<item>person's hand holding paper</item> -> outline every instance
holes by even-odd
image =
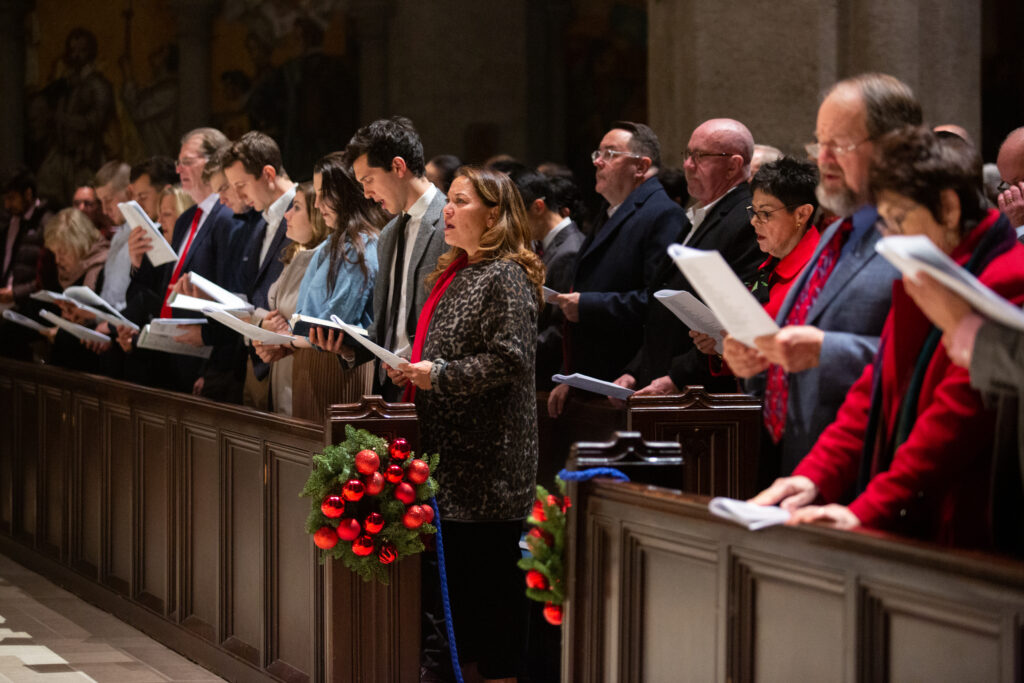
[[[137,268],[141,267],[143,259],[148,252],[153,248],[153,244],[147,232],[143,227],[139,226],[132,229],[129,235],[128,247],[132,267]]]
[[[758,349],[769,363],[780,365],[785,371],[791,373],[799,372],[819,366],[825,332],[813,326],[804,325],[798,326],[790,325],[783,328],[773,335],[767,335],[756,338],[755,343]]]
[[[746,379],[764,372],[768,368],[769,363],[763,354],[755,348],[748,347],[731,336],[726,336],[723,345],[723,360],[728,364],[731,371],[738,377]]]

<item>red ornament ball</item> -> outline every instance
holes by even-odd
[[[420,459],[412,459],[406,472],[407,480],[414,484],[420,485],[426,482],[430,474],[429,464],[425,461]]]
[[[422,511],[422,506],[416,505],[412,505],[407,510],[402,520],[404,526],[409,529],[415,529],[420,527],[424,523],[424,519]]]
[[[317,530],[314,535],[314,542],[317,547],[325,550],[334,547],[338,541],[338,536],[334,528],[329,526],[324,526]]]
[[[383,515],[377,512],[372,512],[365,518],[364,527],[368,535],[369,534],[377,534],[383,529],[385,522]]]
[[[525,579],[527,587],[532,589],[545,590],[549,587],[547,579],[539,570],[529,570],[526,574]]]
[[[342,540],[351,541],[359,536],[361,532],[361,528],[359,522],[353,518],[347,518],[341,520],[338,527],[337,526],[336,535]]]
[[[406,459],[412,450],[406,439],[402,438],[397,438],[393,440],[389,446],[389,454],[392,459],[401,461]]]
[[[321,505],[321,512],[327,517],[333,519],[341,517],[343,515],[345,507],[345,500],[341,495],[331,494],[325,497]]]
[[[353,541],[352,546],[353,553],[359,556],[366,556],[370,554],[374,551],[374,541],[372,537],[368,535],[362,535]]]
[[[404,469],[399,465],[393,464],[388,466],[385,475],[386,480],[392,484],[396,484],[402,480],[404,476]]]
[[[541,540],[546,545],[550,546],[553,542],[553,538],[551,534],[537,527],[533,527],[528,533],[527,536]]]
[[[421,506],[425,523],[432,523],[435,515],[433,507],[429,503]]]
[[[397,551],[393,543],[388,542],[383,545],[378,555],[379,562],[386,565],[394,562],[397,557]]]
[[[343,485],[342,492],[342,496],[348,501],[357,501],[361,499],[365,492],[365,486],[359,479],[351,479]]]
[[[381,492],[385,484],[385,478],[380,472],[374,471],[374,472],[364,477],[363,481],[365,488],[365,493],[371,496],[376,496]]]
[[[544,510],[542,502],[539,500],[535,500],[532,507],[531,516],[539,522],[543,522],[547,520]]]
[[[375,451],[369,449],[365,449],[358,452],[355,456],[355,467],[362,475],[370,474],[376,471],[380,465],[380,461],[379,457]]]
[[[415,491],[411,485],[405,481],[397,485],[395,489],[394,495],[396,499],[408,505],[413,503],[415,499]]]
[[[563,499],[561,509],[564,514],[567,510],[567,509],[571,507],[571,502],[570,498],[567,494]]]
[[[543,609],[543,615],[546,621],[553,625],[561,625],[562,621],[562,606],[548,602]]]

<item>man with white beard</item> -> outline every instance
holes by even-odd
[[[824,231],[816,251],[780,309],[777,319],[781,331],[758,339],[753,349],[729,337],[723,355],[736,375],[748,378],[747,390],[764,397],[764,423],[770,461],[774,443],[774,462],[760,472],[761,483],[768,484],[774,476],[787,476],[833,420],[850,387],[873,358],[891,302],[892,280],[899,275],[876,251],[878,212],[869,202],[868,177],[876,140],[887,132],[906,125],[921,125],[921,108],[910,89],[896,78],[881,74],[866,74],[838,82],[827,94],[819,109],[816,128],[817,142],[808,146],[808,153],[817,158],[821,177],[816,194],[822,206],[842,217]]]

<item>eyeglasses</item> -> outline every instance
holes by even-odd
[[[684,153],[684,160],[692,159],[695,164],[699,164],[703,159],[711,157],[729,157],[734,156],[732,153],[722,152],[717,153],[713,152],[708,152],[697,150],[691,150],[687,149]]]
[[[791,210],[791,207],[787,206],[780,207],[768,210],[755,210],[753,206],[747,206],[746,209],[749,220],[756,220],[762,223],[768,222],[771,218],[772,214],[783,209]]]
[[[184,157],[176,160],[174,165],[177,167],[190,167],[202,161],[206,161],[205,157]]]
[[[626,151],[607,149],[602,150],[595,150],[590,155],[593,163],[596,163],[599,159],[608,164],[614,157],[621,156],[638,159],[643,157],[638,154]]]
[[[817,158],[822,150],[827,150],[837,157],[845,156],[864,143],[873,140],[870,137],[855,143],[842,145],[832,142],[821,143],[815,142],[805,144],[804,148],[808,155],[813,158]]]

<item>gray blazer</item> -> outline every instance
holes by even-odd
[[[825,331],[819,367],[789,375],[789,391],[785,429],[781,445],[780,474],[786,477],[809,451],[825,428],[832,423],[850,388],[873,358],[878,346],[880,334],[891,305],[892,282],[900,273],[874,250],[880,234],[873,226],[879,218],[874,208],[865,208],[854,215],[855,227],[869,221],[871,225],[856,242],[847,244],[828,280],[809,311],[806,323]],[[822,251],[842,224],[840,219],[826,229],[813,256],[784,301],[776,319],[781,327],[813,271]],[[748,380],[747,389],[763,397],[765,374]]]
[[[419,314],[429,294],[429,290],[424,283],[425,279],[435,268],[439,257],[447,248],[444,239],[444,227],[442,211],[446,203],[445,195],[438,191],[424,214],[415,242],[412,246],[412,255],[405,285],[407,292],[414,292],[406,321],[409,338],[413,339]],[[378,244],[378,268],[373,297],[373,321],[368,330],[369,338],[379,344],[383,344],[386,338],[386,323],[388,299],[392,278],[392,266],[396,245],[396,226],[400,216],[396,216],[383,228]],[[357,348],[357,363],[372,358],[367,351],[364,356]]]

